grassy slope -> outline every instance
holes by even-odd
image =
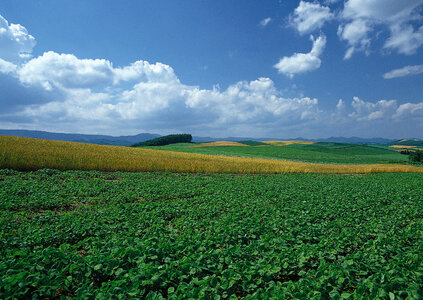
[[[423,203],[422,174],[377,174],[361,176],[296,174],[282,175],[198,175],[162,173],[112,173],[42,170],[37,172],[23,173],[0,170],[0,298],[57,298],[64,296],[79,298],[135,298],[162,299],[159,295],[173,299],[211,299],[215,296],[241,298],[250,295],[250,299],[338,299],[342,296],[349,299],[406,299],[422,299]]]
[[[265,159],[220,156],[157,150],[112,146],[105,146],[67,142],[52,141],[17,137],[0,136],[0,168],[9,168],[19,170],[36,170],[44,168],[67,170],[135,171],[205,172],[210,173],[364,173],[387,172],[423,172],[423,168],[408,165],[390,164],[347,165],[337,164],[321,164]],[[253,148],[248,146],[236,148]]]
[[[334,143],[314,143],[316,144],[306,145],[296,144],[284,146],[236,147],[227,146],[215,147],[189,147],[193,144],[179,144],[150,148],[151,149],[158,149],[171,151],[206,154],[235,156],[263,158],[290,160],[317,163],[360,164],[389,163],[407,163],[408,157],[400,154],[385,147],[375,146]]]
[[[401,145],[410,146],[423,147],[423,141],[421,140],[402,140],[392,143],[392,145]]]

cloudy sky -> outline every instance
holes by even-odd
[[[93,133],[124,135],[146,132],[163,134],[174,133],[191,133],[195,135],[221,137],[230,136],[292,138],[322,138],[332,136],[346,136],[400,138],[412,137],[423,138],[423,0],[324,0],[320,1],[256,0],[141,0],[116,1],[112,0],[1,0],[0,5],[0,128],[44,130],[56,132]]]

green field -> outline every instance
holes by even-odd
[[[270,299],[376,299],[421,299],[423,295],[423,174],[323,175],[319,174],[250,175],[97,172],[44,170],[33,172],[0,171],[0,298],[46,298],[75,297],[81,298],[214,299],[225,298]]]
[[[310,145],[296,144],[281,146],[247,146],[243,147],[239,146],[199,147],[192,147],[194,144],[178,144],[156,147],[148,147],[151,149],[156,149],[181,152],[197,153],[215,155],[236,156],[245,157],[264,158],[299,161],[317,163],[354,164],[373,164],[378,163],[389,164],[406,163],[409,157],[382,146],[334,143],[316,143]]]

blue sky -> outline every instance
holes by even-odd
[[[337,136],[385,137],[390,138],[423,137],[423,0],[386,0],[264,1],[236,0],[132,1],[60,0],[26,1],[3,0],[0,5],[0,128],[123,135],[143,132],[166,133],[188,132],[196,135],[222,137],[231,136],[292,138],[299,137],[313,138]]]

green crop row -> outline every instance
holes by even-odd
[[[221,155],[245,157],[274,159],[298,161],[318,163],[355,164],[370,164],[381,163],[385,164],[404,163],[408,162],[408,157],[390,149],[388,147],[372,145],[344,144],[338,143],[316,143],[312,144],[292,144],[283,146],[273,145],[262,146],[250,145],[254,147],[225,146],[215,147],[211,146],[207,147],[193,147],[190,145],[171,145],[156,147],[151,147],[151,149],[157,149],[170,151],[194,153],[214,155]]]
[[[26,173],[0,169],[0,298],[48,298],[71,297],[85,298],[210,299],[281,299],[285,298],[306,299],[373,299],[378,298],[419,299],[423,298],[423,174],[320,175],[316,174],[258,175],[145,173],[61,171],[45,170]]]

